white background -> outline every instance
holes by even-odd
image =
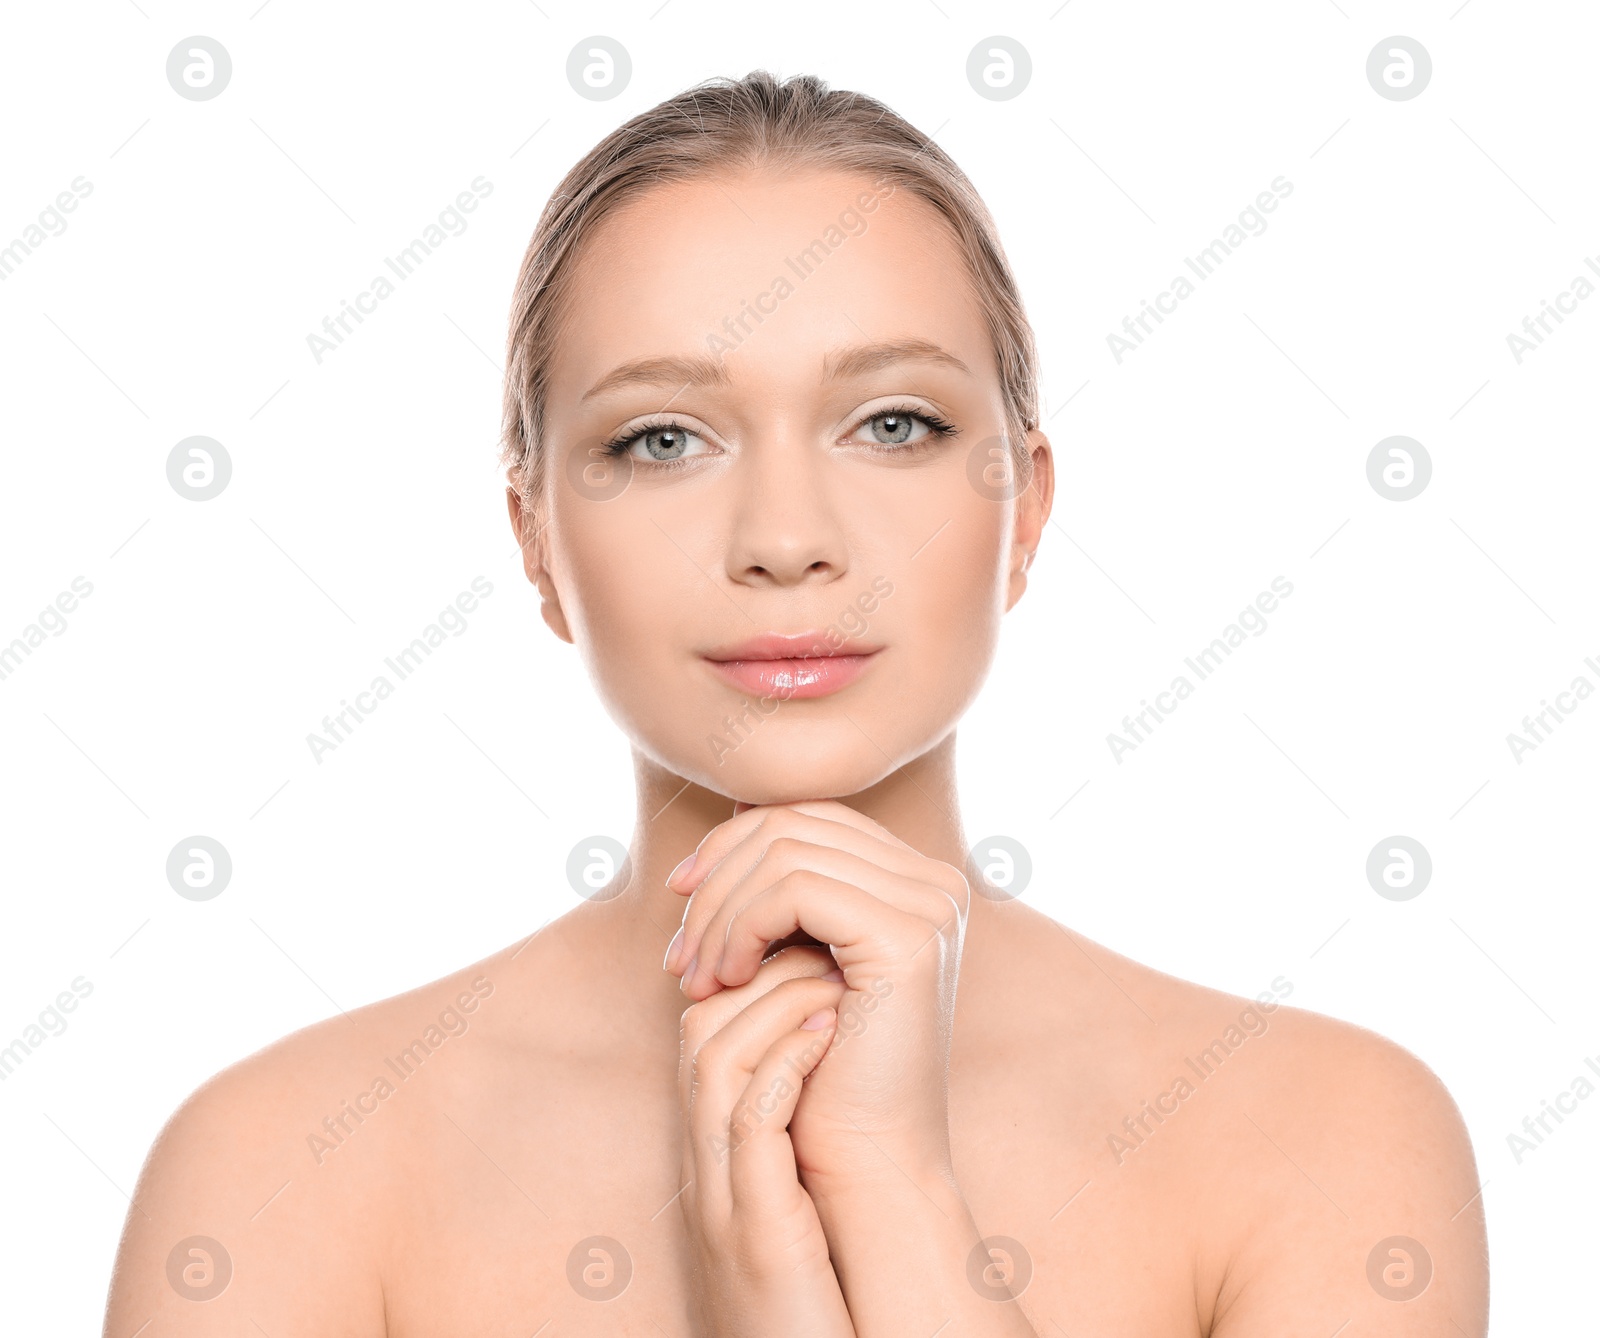
[[[0,644],[82,576],[94,591],[0,686],[4,839],[0,1046],[81,975],[94,992],[0,1084],[7,1329],[92,1332],[131,1188],[154,1133],[180,1100],[216,1070],[303,1024],[430,980],[515,940],[573,903],[564,861],[586,835],[630,836],[629,752],[519,574],[494,457],[510,285],[540,207],[566,168],[623,119],[711,74],[809,72],[882,98],[952,153],[995,212],[1041,343],[1046,422],[1061,471],[1055,518],[984,695],[961,727],[967,833],[1019,838],[1035,861],[1027,899],[1101,943],[1174,974],[1247,995],[1287,976],[1294,1002],[1390,1035],[1438,1071],[1466,1114],[1486,1186],[1496,1331],[1555,1332],[1589,1314],[1600,1099],[1589,1099],[1519,1165],[1506,1139],[1598,1057],[1595,816],[1599,695],[1518,763],[1505,736],[1600,657],[1595,571],[1597,297],[1517,364],[1505,338],[1600,256],[1594,161],[1600,16],[1581,3],[975,4],[759,7],[729,3],[385,5],[99,2],[6,7],[0,55],[0,245],[17,236],[79,175],[93,193],[0,284],[5,479],[0,501]],[[494,586],[467,626],[319,766],[305,738],[478,575]],[[456,235],[319,366],[305,339],[479,175],[494,189]],[[1295,593],[1145,744],[1116,762],[1105,739],[1279,575]],[[1105,340],[1281,174],[1294,191],[1221,269],[1119,365]],[[624,43],[634,74],[614,101],[579,98],[564,76],[568,51],[596,32]],[[231,852],[232,883],[211,902],[179,899],[164,875],[169,850],[201,833]],[[168,51],[194,33],[226,46],[234,74],[214,101],[180,99],[164,77]],[[182,499],[165,477],[173,444],[199,433],[226,445],[234,477],[214,501]],[[1027,47],[1033,81],[1012,101],[985,100],[966,82],[967,53],[995,32]],[[1421,896],[1389,902],[1366,881],[1368,851],[1395,833],[1423,843],[1435,870]],[[1379,497],[1364,467],[1374,443],[1400,433],[1425,444],[1434,476],[1414,501]],[[1366,81],[1368,51],[1394,33],[1423,43],[1434,71],[1421,97],[1390,102]]]

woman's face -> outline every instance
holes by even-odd
[[[848,796],[867,788],[945,739],[980,687],[993,655],[1001,616],[1019,597],[1051,496],[1049,445],[1034,432],[1032,488],[1007,469],[1002,396],[990,339],[957,245],[931,206],[853,173],[739,174],[657,186],[605,220],[584,246],[549,384],[546,481],[537,540],[524,546],[552,628],[578,646],[612,716],[645,754],[683,778],[750,804]]]

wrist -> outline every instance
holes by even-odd
[[[708,1255],[703,1253],[692,1274],[691,1288],[696,1332],[707,1338],[750,1338],[758,1333],[763,1338],[857,1338],[836,1275],[826,1253],[783,1267],[772,1267],[770,1262],[739,1262],[733,1242],[727,1242]]]
[[[792,1128],[798,1176],[815,1202],[819,1194],[831,1199],[844,1200],[914,1192],[913,1186],[953,1191],[956,1185],[947,1118],[940,1109],[937,1115],[915,1121],[902,1121],[897,1128],[864,1127],[852,1118],[847,1126],[807,1124],[803,1131]]]
[[[975,1278],[994,1257],[955,1178],[946,1168],[923,1167],[918,1175],[890,1168],[891,1180],[882,1175],[835,1178],[811,1192],[831,1250],[838,1280],[856,1334],[863,1338],[893,1334],[953,1332],[1038,1338],[1037,1333],[1016,1303],[996,1305],[1007,1297],[978,1285]],[[908,1289],[903,1280],[915,1278],[918,1286]],[[1008,1272],[1003,1287],[1013,1285]]]
[[[871,1208],[870,1216],[877,1219],[887,1207],[908,1207],[917,1212],[937,1208],[947,1214],[954,1205],[964,1213],[967,1205],[948,1158],[931,1155],[917,1157],[877,1152],[857,1163],[837,1165],[824,1170],[809,1168],[801,1172],[801,1180],[825,1225],[832,1217],[857,1215],[862,1208]]]

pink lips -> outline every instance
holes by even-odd
[[[724,680],[743,691],[784,700],[819,697],[835,693],[858,679],[881,647],[847,640],[833,642],[821,631],[789,635],[772,633],[705,653],[706,661]]]

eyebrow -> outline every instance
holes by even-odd
[[[695,385],[727,386],[730,379],[722,360],[708,356],[663,356],[639,359],[618,366],[595,383],[581,398],[586,401],[604,393],[632,385],[684,387]],[[914,361],[937,363],[970,375],[970,370],[961,359],[925,339],[909,338],[840,349],[824,358],[823,382],[861,376],[901,362]]]

